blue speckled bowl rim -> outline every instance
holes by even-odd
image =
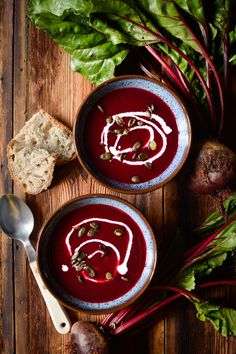
[[[92,194],[79,197],[72,200],[62,206],[52,215],[43,228],[41,232],[37,247],[37,260],[40,273],[47,287],[64,305],[73,309],[97,314],[106,313],[116,311],[128,305],[140,296],[149,284],[153,276],[155,270],[157,258],[157,248],[154,234],[150,225],[141,212],[131,204],[117,197],[100,194]],[[55,226],[60,219],[72,211],[80,207],[89,204],[103,204],[116,207],[129,215],[137,223],[143,234],[146,245],[146,258],[144,270],[138,281],[131,290],[122,296],[114,300],[101,303],[95,303],[82,301],[77,298],[70,295],[64,290],[60,286],[52,274],[48,262],[47,249],[50,237]]]
[[[101,183],[114,190],[125,193],[141,193],[150,191],[160,187],[168,182],[176,175],[183,165],[189,153],[191,142],[191,129],[188,114],[183,104],[176,94],[173,92],[165,85],[160,82],[141,76],[129,75],[131,76],[121,76],[110,80],[100,85],[91,92],[82,104],[77,114],[74,129],[74,139],[78,158],[85,170]],[[94,106],[98,100],[112,90],[128,87],[134,87],[147,90],[159,96],[168,106],[174,114],[179,132],[179,139],[177,151],[175,156],[171,163],[163,173],[149,181],[137,184],[121,183],[109,178],[93,167],[87,155],[83,141],[86,136],[84,133],[84,128],[86,119],[92,106]]]

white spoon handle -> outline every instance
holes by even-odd
[[[39,273],[37,263],[36,261],[31,261],[30,264],[33,273],[40,290],[43,297],[47,306],[49,312],[54,325],[57,331],[58,332],[62,334],[66,334],[70,332],[71,327],[71,323],[69,318],[64,309],[56,299],[49,291],[45,286],[42,279],[40,274]]]

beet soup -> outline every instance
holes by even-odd
[[[114,90],[101,97],[91,109],[88,115],[84,129],[84,148],[88,157],[89,164],[102,175],[121,183],[134,184],[145,182],[153,179],[161,174],[171,163],[176,153],[178,146],[178,130],[174,114],[165,102],[158,96],[146,90],[138,88],[123,88]]]
[[[108,301],[112,301],[129,292],[139,280],[145,267],[146,259],[146,245],[143,234],[139,226],[127,213],[113,206],[100,204],[94,204],[82,206],[72,211],[66,215],[55,225],[48,249],[48,258],[50,266],[50,270],[53,277],[62,289],[70,295],[82,301],[94,303],[103,303]]]

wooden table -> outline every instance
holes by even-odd
[[[1,24],[1,50],[0,54],[1,96],[1,193],[14,193],[25,199],[34,213],[36,224],[32,236],[32,243],[36,245],[39,231],[46,219],[58,206],[74,197],[88,193],[99,193],[116,194],[97,183],[86,174],[77,161],[56,169],[53,184],[50,189],[36,196],[25,195],[12,183],[7,169],[6,146],[13,135],[17,133],[24,123],[33,113],[42,108],[72,128],[77,109],[86,95],[93,89],[93,85],[78,74],[72,72],[69,65],[71,59],[41,31],[35,29],[34,25],[28,23],[26,19],[26,2],[22,0],[2,0],[0,4]],[[23,248],[18,242],[13,242],[2,234],[0,252],[1,270],[0,274],[1,318],[1,337],[0,352],[6,354],[45,354],[68,353],[67,343],[70,335],[61,336],[55,330],[30,270]],[[186,302],[181,302],[179,306],[165,318],[138,336],[121,337],[116,344],[116,353],[145,354],[236,354],[236,338],[222,338],[210,325],[196,320],[192,306]],[[214,199],[210,197],[189,197],[180,182],[177,178],[163,187],[153,192],[142,195],[118,195],[139,208],[149,220],[156,234],[159,252],[165,252],[168,243],[175,233],[177,225],[188,222],[193,226],[198,225],[215,207]],[[235,289],[221,288],[214,290],[214,296],[222,299],[228,298],[235,306]],[[69,312],[73,321],[77,318],[88,318],[84,315]],[[92,320],[100,320],[94,316]]]

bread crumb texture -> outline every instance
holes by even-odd
[[[10,141],[7,147],[8,166],[12,179],[24,190],[30,194],[37,194],[48,188],[51,183],[53,176],[54,166],[64,164],[75,158],[76,154],[73,140],[72,133],[66,126],[50,116],[47,112],[41,110],[33,115],[31,119],[27,122],[17,135]]]

